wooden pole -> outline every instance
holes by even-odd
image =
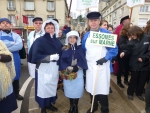
[[[72,0],[70,2],[70,4],[68,14],[68,19],[70,16],[69,17],[70,13],[70,12],[72,4]]]
[[[132,6],[130,13],[130,21],[131,23],[132,16],[133,8]]]
[[[98,75],[99,70],[98,70],[100,65],[97,65],[97,70],[95,79],[94,88],[92,101],[91,110],[90,112],[92,113],[93,109],[94,100],[97,86],[95,85],[97,85]],[[102,45],[100,48],[100,58],[102,53],[102,51],[101,53],[102,49]]]

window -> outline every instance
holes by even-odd
[[[13,26],[16,26],[16,16],[14,15],[8,15],[8,17],[10,20]]]
[[[114,11],[116,9],[116,5],[114,5],[113,7]]]
[[[33,24],[32,20],[34,19],[34,15],[27,15],[28,19],[28,23],[30,24],[27,25],[32,26],[33,26]]]
[[[27,0],[25,1],[24,2],[24,6],[25,10],[34,10],[34,1],[30,1],[32,0],[28,1]]]
[[[117,16],[117,12],[114,12],[113,17],[115,20]]]
[[[109,12],[110,11],[107,11],[107,15]]]
[[[15,10],[15,5],[14,0],[8,0],[8,10]]]
[[[118,8],[121,4],[121,1],[118,2]]]
[[[120,15],[123,15],[124,11],[124,7],[123,6],[120,10]]]
[[[109,22],[111,22],[111,15],[109,15]]]
[[[147,5],[143,5],[145,6],[140,6],[140,12],[148,12],[148,10],[149,6]]]
[[[54,1],[48,1],[47,4],[47,10],[50,11],[54,11],[55,7],[54,9]]]
[[[54,17],[54,15],[49,15],[48,14],[47,19],[53,19]]]
[[[142,27],[146,26],[146,24],[148,20],[147,18],[139,18],[138,26]]]

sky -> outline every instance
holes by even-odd
[[[86,11],[82,10],[84,11],[76,11],[76,7],[77,3],[76,4],[77,0],[72,0],[71,12],[76,13],[76,17],[81,14],[82,15],[84,15]],[[98,8],[90,8],[90,10],[94,11],[98,11]],[[68,7],[69,9],[70,3],[71,0],[67,0]],[[75,17],[74,16],[74,18],[75,18]]]

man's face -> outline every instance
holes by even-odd
[[[91,29],[97,29],[98,28],[100,23],[100,19],[89,19],[89,21],[88,22]]]
[[[3,30],[10,30],[12,27],[12,25],[6,21],[2,21],[0,24],[0,28]]]
[[[123,25],[125,25],[129,23],[130,23],[130,19],[126,19],[123,21]]]
[[[42,24],[43,22],[38,20],[33,23],[35,30],[36,30],[40,31],[42,26]]]

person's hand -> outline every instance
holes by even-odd
[[[67,20],[68,23],[70,20],[69,16],[66,20]]]
[[[68,66],[67,69],[70,73],[71,72],[73,71],[73,67],[72,66]]]
[[[120,58],[123,58],[125,54],[123,51],[120,55]]]
[[[102,64],[107,62],[108,61],[104,58],[99,59],[101,60],[96,61],[98,66],[99,64],[102,65],[104,65]]]
[[[142,62],[142,58],[138,58],[138,61],[141,62]]]
[[[54,55],[50,55],[50,61],[55,60],[57,61],[59,58],[59,54],[52,54]]]

